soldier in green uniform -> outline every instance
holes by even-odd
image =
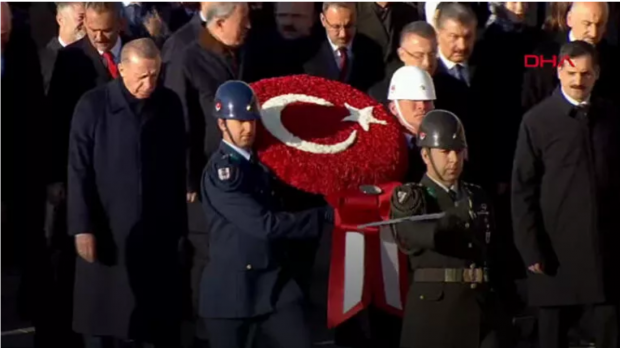
[[[494,283],[493,262],[494,257],[492,212],[484,193],[479,187],[459,181],[467,153],[467,143],[463,126],[457,116],[446,110],[435,110],[428,113],[421,124],[417,144],[427,168],[426,173],[420,183],[407,183],[395,189],[391,204],[391,217],[395,219],[425,214],[446,213],[438,220],[414,221],[399,222],[391,226],[400,249],[409,256],[411,271],[411,283],[407,298],[401,337],[401,347],[432,348],[450,348],[509,347],[508,336],[502,329],[510,326],[500,311],[497,290]]]

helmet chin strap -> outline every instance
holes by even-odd
[[[435,175],[437,176],[437,179],[443,183],[447,183],[447,181],[446,181],[438,170],[433,159],[430,148],[425,148],[424,150],[426,151],[428,156]]]
[[[397,117],[398,117],[400,122],[411,134],[416,135],[417,135],[417,130],[408,122],[406,120],[402,114],[401,109],[400,109],[398,100],[395,100],[394,102],[396,109],[397,113]]]
[[[237,144],[230,131],[228,127],[227,119],[224,120],[225,126],[225,131],[229,137],[231,142],[237,147],[239,148],[243,148]]]

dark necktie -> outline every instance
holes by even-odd
[[[575,114],[575,118],[583,122],[588,122],[589,118],[588,119],[589,109],[590,108],[588,104],[580,104],[582,105],[575,106],[574,110]]]
[[[341,81],[345,81],[347,76],[348,62],[348,51],[346,47],[342,47],[338,49],[338,54],[339,60],[338,67],[340,72],[339,75],[339,80]]]
[[[463,82],[464,83],[469,84],[467,79],[465,75],[464,67],[462,65],[458,64],[457,64],[452,68],[454,77]]]
[[[457,192],[453,191],[455,190],[450,189],[449,188],[448,193],[451,199],[455,202],[457,201],[458,196]]]
[[[115,62],[112,53],[109,51],[107,51],[103,53],[103,57],[106,63],[107,68],[109,72],[113,79],[117,78],[119,74],[117,66]]]

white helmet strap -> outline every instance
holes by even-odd
[[[397,117],[398,117],[401,124],[402,125],[413,135],[417,134],[417,129],[406,120],[402,114],[399,104],[399,100],[394,100],[395,107],[397,112]]]

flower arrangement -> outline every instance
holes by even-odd
[[[310,193],[328,196],[346,190],[357,189],[362,185],[374,185],[399,180],[403,177],[407,167],[407,148],[397,121],[387,113],[384,107],[367,95],[343,83],[306,75],[296,75],[262,80],[252,84],[261,106],[262,123],[259,127],[256,146],[260,160],[269,167],[281,180],[298,189]]]

